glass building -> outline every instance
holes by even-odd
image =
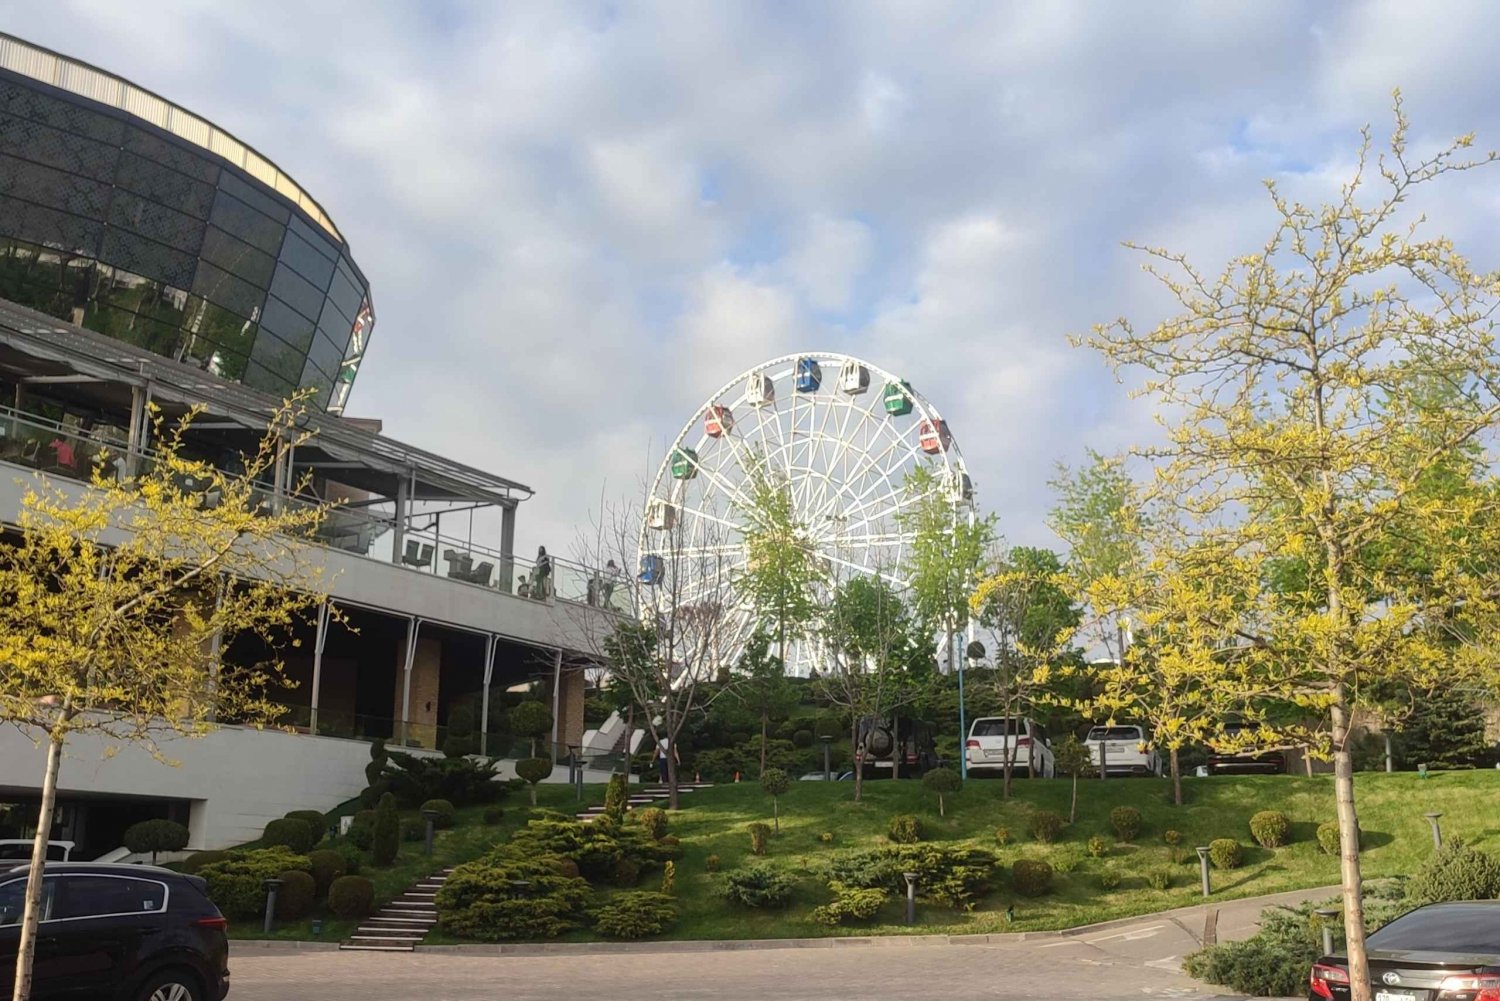
[[[216,126],[112,74],[0,33],[0,297],[284,398],[300,386],[315,390],[318,407],[342,413],[375,321],[367,284],[337,229],[316,202],[273,163]]]

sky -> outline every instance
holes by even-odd
[[[1418,149],[1476,130],[1481,148],[1500,146],[1493,39],[1500,33],[1500,6],[1483,3],[964,3],[960,2],[660,3],[153,0],[0,0],[0,29],[111,70],[198,112],[267,154],[322,203],[371,283],[378,323],[347,412],[382,418],[388,434],[534,487],[519,516],[518,549],[569,553],[604,499],[638,496],[664,448],[714,389],[766,358],[799,351],[846,351],[907,378],[947,417],[986,507],[1011,544],[1059,545],[1045,526],[1056,466],[1154,439],[1153,408],[1070,337],[1120,315],[1151,326],[1171,310],[1122,240],[1181,249],[1215,274],[1229,256],[1258,248],[1274,225],[1263,178],[1316,201],[1348,174],[1362,124],[1388,133],[1392,88],[1402,88]],[[1500,169],[1462,177],[1422,208],[1482,269],[1500,267]]]

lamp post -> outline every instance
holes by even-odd
[[[583,772],[581,754],[581,745],[568,744],[569,756],[569,780],[574,788],[576,800],[581,801],[583,797]]]
[[[508,881],[516,897],[525,896],[531,885],[531,881],[522,879],[514,879]]]
[[[962,666],[959,668],[959,718],[960,732],[959,736],[960,772],[963,779],[967,779],[967,728],[966,724],[963,675]],[[965,658],[976,669],[980,666],[986,653],[983,643],[977,640],[968,642],[965,651]]]
[[[284,881],[279,878],[264,878],[263,887],[267,893],[266,904],[263,927],[263,933],[268,934],[272,931],[278,889],[282,886]]]
[[[1325,956],[1332,954],[1334,946],[1333,939],[1333,924],[1342,912],[1336,908],[1320,908],[1313,912],[1320,920],[1322,939],[1322,948]]]
[[[906,899],[905,923],[910,925],[915,923],[915,891],[920,873],[914,872],[903,872],[907,890]]]
[[[822,742],[823,748],[823,775],[824,781],[832,781],[831,758],[831,743],[834,738],[830,735],[821,735],[817,738]]]
[[[1211,895],[1209,862],[1210,850],[1209,846],[1197,846],[1195,850],[1200,860],[1202,895],[1206,898]]]
[[[1429,812],[1424,815],[1431,827],[1435,850],[1442,848],[1442,839],[1439,820],[1443,814],[1440,812]]]
[[[440,813],[435,810],[425,809],[420,811],[421,816],[425,823],[424,855],[431,856],[433,852],[435,825]]]

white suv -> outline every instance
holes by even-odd
[[[1095,769],[1099,767],[1102,753],[1106,774],[1157,775],[1161,773],[1160,759],[1155,749],[1148,746],[1143,728],[1137,725],[1092,726],[1084,741]]]
[[[970,775],[1002,775],[1007,755],[1012,760],[1012,774],[1050,778],[1055,775],[1055,761],[1044,727],[1025,717],[981,717],[971,724],[965,747],[967,770]]]

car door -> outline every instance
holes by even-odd
[[[136,962],[144,938],[164,930],[166,887],[158,881],[122,875],[77,873],[59,876],[52,920],[49,925],[52,954],[58,970],[59,997],[95,998],[108,995]]]
[[[32,997],[38,1001],[67,995],[59,995],[61,970],[50,933],[52,929],[51,914],[55,899],[57,876],[48,876],[43,879],[41,910],[32,965],[33,986]],[[26,878],[24,874],[0,884],[0,996],[7,996],[14,991],[14,977],[25,900]]]

